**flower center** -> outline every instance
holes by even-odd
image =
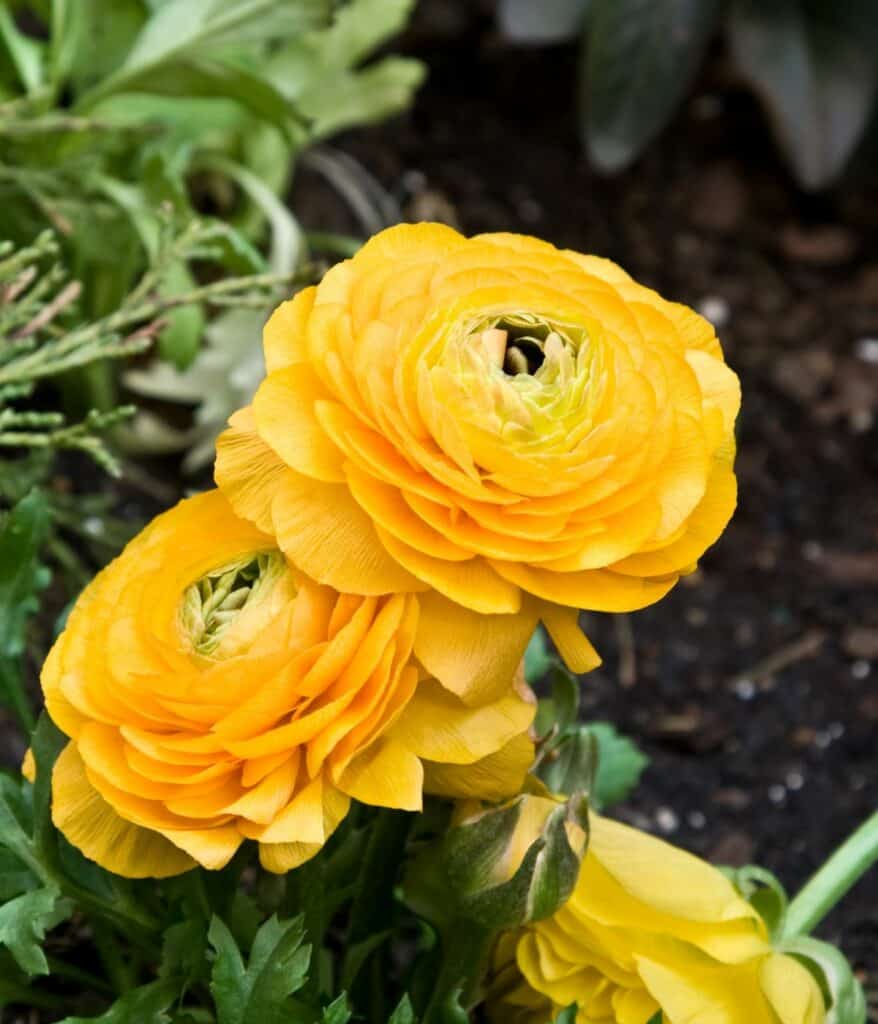
[[[243,559],[213,570],[188,587],[184,595],[182,607],[183,627],[197,653],[208,656],[215,651],[232,622],[251,604],[272,587],[286,568],[285,558],[277,550],[247,556]]]

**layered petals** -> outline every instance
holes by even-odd
[[[654,1018],[674,1024],[699,1021],[711,1024],[821,1024],[826,1019],[823,998],[815,979],[795,958],[773,951],[763,920],[723,874],[706,863],[652,836],[592,814],[590,843],[573,897],[552,917],[506,939],[496,952],[497,976],[492,990],[496,1020],[527,1022],[550,1019],[568,1005],[577,1004],[577,1024],[646,1024]]]
[[[309,577],[278,552],[275,539],[236,514],[218,490],[185,501],[152,522],[83,593],[44,666],[42,683],[49,715],[71,739],[54,768],[52,810],[55,824],[87,857],[126,877],[170,876],[199,864],[212,870],[225,866],[245,839],[258,841],[262,864],[270,871],[288,871],[317,852],[343,820],[352,800],[408,810],[419,810],[433,770],[494,761],[472,784],[486,799],[516,792],[534,754],[527,733],[535,708],[515,689],[515,665],[501,656],[502,636],[489,637],[488,655],[495,667],[469,659],[466,652],[430,668],[417,658],[420,604],[416,593],[343,593]],[[277,359],[295,356],[280,346]],[[443,793],[446,782],[439,777],[434,790]]]
[[[281,306],[265,329],[267,373],[250,410],[237,414],[219,444],[216,479],[238,513],[277,536],[279,545],[296,566],[320,582],[346,592],[371,595],[432,590],[464,611],[510,621],[514,633],[525,617],[545,620],[573,668],[595,661],[569,611],[631,611],[659,600],[718,538],[734,510],[734,425],[741,394],[709,323],[686,307],[666,301],[608,261],[563,250],[524,235],[494,234],[469,239],[442,225],[421,224],[393,227],[371,239],[353,259],[332,267],[320,284]]]

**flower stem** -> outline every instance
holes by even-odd
[[[878,812],[875,812],[853,833],[842,844],[817,871],[799,892],[789,906],[784,927],[785,937],[809,934],[823,918],[867,871],[878,861]]]

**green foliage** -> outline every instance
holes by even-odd
[[[604,722],[593,722],[587,727],[597,746],[597,770],[591,795],[597,809],[605,809],[626,799],[636,786],[649,761],[630,739],[618,733],[612,724]]]
[[[739,78],[748,84],[765,107],[771,127],[798,181],[807,189],[822,189],[839,179],[869,124],[878,90],[878,66],[873,58],[878,44],[878,6],[868,0],[778,0],[770,3],[754,0],[554,0],[538,5],[522,0],[502,0],[499,16],[502,29],[514,40],[527,43],[557,42],[583,35],[581,134],[593,164],[610,173],[629,166],[668,123],[703,65],[710,43],[724,28]]]
[[[39,552],[49,530],[49,507],[43,494],[33,491],[20,500],[0,522],[0,701],[12,707],[26,728],[33,728],[33,718],[25,690],[21,663],[26,647],[26,624],[38,607],[37,595],[48,582],[47,570],[39,562]]]
[[[878,46],[878,8],[869,0],[777,0],[769,5],[755,0],[737,0],[731,8],[730,39],[736,63],[767,107],[777,139],[803,185],[816,189],[836,179],[845,167],[869,120],[878,87],[878,66],[874,57]]]
[[[258,931],[253,942],[249,960],[246,964],[228,927],[216,916],[211,921],[208,937],[215,954],[210,987],[216,1003],[218,1024],[283,1024],[290,1019],[288,999],[305,985],[312,947],[304,944],[304,919],[300,917],[281,922],[273,915]]]
[[[586,95],[585,137],[591,161],[600,169],[613,172],[627,165],[663,128],[692,81],[722,12],[719,0],[594,0],[589,13],[589,33],[583,79]]]
[[[4,7],[0,19],[0,177],[0,235],[22,244],[47,225],[57,229],[82,288],[85,315],[103,316],[131,289],[155,255],[164,204],[186,220],[209,208],[220,215],[229,245],[227,269],[242,273],[234,261],[254,242],[262,242],[267,217],[277,235],[277,220],[269,209],[286,189],[294,160],[308,144],[341,128],[379,119],[405,108],[424,73],[419,63],[389,56],[368,65],[368,56],[404,25],[413,0],[174,0],[151,4],[141,0],[91,0],[87,3],[51,3],[46,41],[24,34]],[[203,304],[171,311],[158,339],[160,355],[182,369],[197,353],[207,319]],[[158,290],[168,296],[193,289],[191,257],[167,266]],[[31,10],[30,24],[44,20],[44,6],[35,0],[17,5]]]
[[[46,932],[66,917],[70,907],[59,903],[59,891],[52,887],[42,887],[22,894],[0,905],[0,944],[8,948],[18,964],[28,975],[49,974],[48,964],[41,946]]]

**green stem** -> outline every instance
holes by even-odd
[[[457,919],[443,932],[441,966],[433,990],[432,996],[423,1016],[423,1024],[442,1024],[450,1019],[455,1019],[453,1012],[457,1003],[465,1012],[477,998],[479,980],[496,934],[493,930],[470,920]]]
[[[841,845],[817,871],[799,892],[789,906],[784,927],[784,937],[790,937],[809,934],[824,917],[878,860],[878,812],[875,812],[852,834]]]

